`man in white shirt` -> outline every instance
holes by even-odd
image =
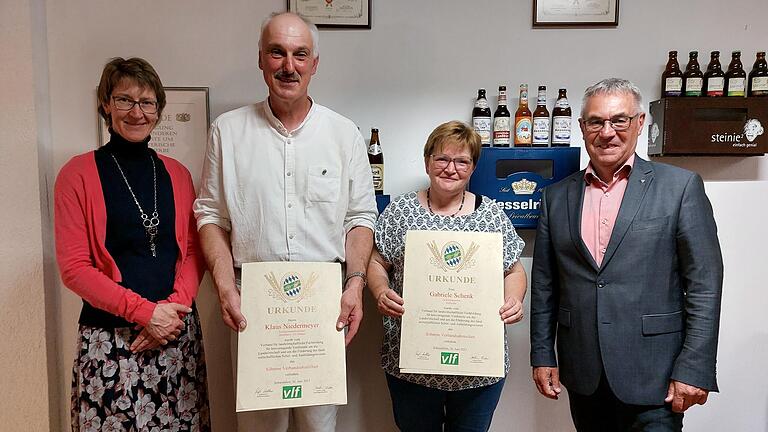
[[[314,25],[291,13],[271,14],[263,24],[259,44],[259,66],[269,90],[268,100],[222,114],[213,122],[204,164],[201,189],[194,208],[204,254],[218,292],[223,320],[233,331],[241,331],[248,325],[240,310],[239,269],[242,263],[258,261],[286,261],[345,262],[345,276],[337,330],[348,328],[346,344],[355,336],[362,318],[362,291],[366,282],[365,270],[372,250],[372,231],[376,216],[376,207],[366,149],[363,139],[353,122],[313,101],[308,95],[308,85],[317,68],[319,33]],[[301,431],[334,431],[336,421],[336,406],[292,408],[294,425]],[[291,413],[284,409],[238,414],[240,431],[286,431]]]

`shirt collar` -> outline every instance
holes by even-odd
[[[288,131],[279,119],[274,114],[270,106],[269,100],[267,99],[264,104],[264,112],[267,119],[271,126],[283,136],[292,136],[299,132],[312,116],[316,109],[316,105],[311,97],[308,96],[311,104],[310,109],[300,125],[294,131]]]
[[[633,153],[627,161],[614,173],[610,183],[606,183],[600,179],[597,175],[591,161],[588,165],[585,171],[584,175],[584,179],[587,184],[592,184],[593,180],[599,182],[607,186],[607,185],[611,184],[616,180],[620,178],[624,178],[628,177],[632,169],[635,159],[635,154]]]

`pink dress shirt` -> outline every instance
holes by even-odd
[[[610,183],[606,183],[599,178],[590,163],[586,169],[584,179],[586,183],[581,218],[581,237],[599,267],[602,263],[623,198],[634,161],[634,153],[621,168],[615,172]]]

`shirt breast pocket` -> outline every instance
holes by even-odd
[[[314,165],[309,167],[308,177],[307,198],[310,203],[335,203],[339,200],[341,179],[339,170],[335,167],[326,165]]]

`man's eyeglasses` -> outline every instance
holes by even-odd
[[[473,163],[473,159],[466,157],[461,157],[451,158],[450,156],[443,154],[432,154],[431,158],[434,165],[437,169],[444,170],[453,162],[456,171],[463,172],[467,172],[471,167]]]
[[[141,111],[146,114],[153,114],[157,113],[158,109],[158,105],[157,101],[151,100],[134,100],[121,96],[113,96],[112,98],[114,102],[116,108],[121,111],[130,111],[137,103]]]
[[[616,131],[626,131],[631,125],[632,120],[640,115],[639,113],[633,116],[618,116],[608,119],[594,119],[580,120],[584,125],[585,129],[590,132],[598,132],[602,130],[606,122],[609,122],[610,126]]]

